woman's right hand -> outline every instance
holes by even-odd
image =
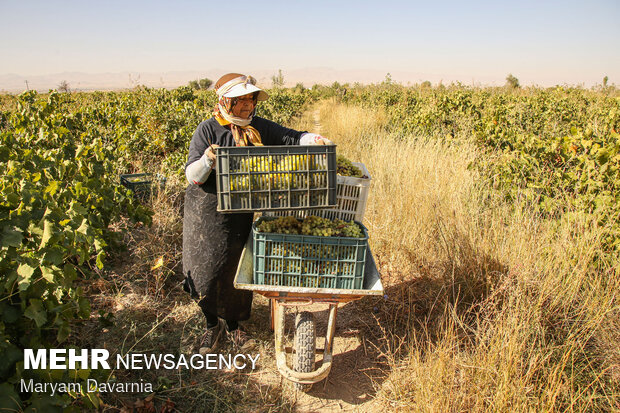
[[[205,152],[205,153],[210,160],[214,162],[215,162],[216,158],[215,149],[221,146],[214,144],[210,146],[209,146]]]

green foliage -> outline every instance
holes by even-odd
[[[312,99],[309,91],[305,89],[298,91],[294,89],[289,89],[278,88],[268,90],[269,96],[269,100],[259,103],[255,112],[259,116],[264,117],[280,124],[288,122],[292,118],[300,115],[303,107]]]
[[[0,358],[3,362],[0,371],[3,382],[14,385],[22,378],[71,381],[71,372],[59,372],[60,377],[50,377],[46,371],[23,371],[20,367],[23,348],[50,348],[64,342],[71,332],[71,320],[90,317],[90,307],[81,290],[74,285],[76,280],[88,275],[95,266],[101,270],[109,246],[117,243],[118,236],[109,230],[109,225],[123,214],[128,214],[132,219],[150,222],[150,214],[142,207],[135,204],[127,190],[116,183],[116,163],[114,149],[85,122],[82,114],[68,114],[62,109],[61,96],[54,92],[45,100],[39,99],[36,92],[27,92],[19,96],[17,109],[0,132],[0,167],[4,172],[0,179],[0,231],[2,235],[0,243]],[[68,404],[67,394],[55,399],[34,393],[26,403],[34,406],[41,403]],[[85,373],[78,378],[84,380],[90,375]]]
[[[606,248],[603,259],[611,259],[620,252],[618,216],[620,212],[620,188],[619,161],[620,99],[609,94],[575,88],[525,89],[485,88],[473,88],[457,85],[441,88],[414,87],[408,88],[384,84],[352,89],[342,100],[370,108],[381,107],[388,115],[387,129],[391,132],[449,140],[457,143],[461,139],[473,139],[485,154],[471,167],[477,170],[510,200],[528,203],[552,219],[567,213],[595,213],[599,218],[599,224],[606,229]]]
[[[516,134],[511,136],[509,141],[494,134],[486,137],[485,145],[492,145],[500,148],[500,152],[491,158],[481,160],[477,166],[486,176],[493,177],[493,185],[504,193],[509,200],[527,202],[549,217],[556,217],[565,213],[595,213],[599,218],[598,224],[606,228],[604,241],[607,249],[600,255],[602,259],[613,260],[620,251],[620,229],[617,218],[620,212],[620,135],[612,131],[606,136],[595,136],[590,128],[584,131],[580,128],[573,127],[568,135],[545,139],[536,135]]]

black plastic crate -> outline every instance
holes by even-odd
[[[139,173],[135,174],[124,174],[120,175],[120,180],[121,184],[131,190],[136,198],[140,198],[142,199],[147,198],[151,195],[153,187],[159,187],[159,189],[164,189],[166,184],[166,178],[158,174],[155,175],[147,173]]]
[[[366,228],[358,222],[364,233],[364,238],[336,237],[327,237],[303,235],[268,233],[259,232],[256,227],[264,220],[276,219],[271,217],[262,217],[253,223],[253,283],[261,285],[268,285],[298,287],[340,289],[362,289],[366,256],[366,252],[368,248],[368,233]]]
[[[337,179],[336,146],[332,145],[300,146],[283,146],[221,147],[217,149],[217,174],[218,212],[239,212],[287,210],[332,207],[337,205],[336,191]]]

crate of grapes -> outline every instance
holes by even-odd
[[[289,146],[223,147],[217,148],[217,178],[218,212],[241,212],[290,210],[333,207],[337,205],[336,196],[337,166],[335,145],[302,146],[293,145]]]
[[[133,191],[135,197],[141,199],[148,198],[151,194],[153,186],[163,189],[166,184],[166,178],[158,174],[154,175],[147,173],[139,173],[135,174],[124,174],[120,175],[120,181],[123,186]]]
[[[371,179],[370,174],[363,163],[349,161],[345,158],[338,155],[337,195],[337,206],[333,208],[303,210],[291,211],[278,211],[266,213],[269,216],[281,216],[292,215],[298,218],[303,218],[309,215],[315,215],[331,219],[339,219],[347,221],[353,220],[362,222],[364,217],[369,193]]]
[[[301,220],[291,216],[285,217],[262,217],[253,223],[253,280],[255,284],[281,286],[338,289],[362,289],[366,256],[368,245],[368,234],[366,229],[361,223],[327,219],[321,217],[311,216]]]

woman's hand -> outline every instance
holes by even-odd
[[[213,162],[215,162],[216,158],[215,149],[221,147],[218,145],[214,144],[210,146],[209,146],[205,152],[205,153],[209,159]]]
[[[333,145],[334,143],[330,140],[320,135],[313,133],[304,133],[301,137],[299,144],[302,145]]]
[[[330,140],[327,138],[321,136],[317,136],[315,139],[315,145],[333,145],[334,143]]]

